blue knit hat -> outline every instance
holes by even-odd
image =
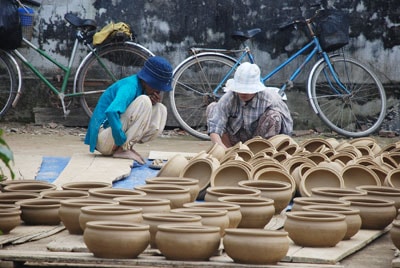
[[[148,59],[145,63],[143,67],[137,74],[138,77],[144,81],[151,87],[156,90],[165,91],[170,91],[171,89],[172,74],[173,70],[171,64],[164,58],[159,56],[155,56]]]

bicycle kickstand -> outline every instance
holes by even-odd
[[[64,119],[65,118],[69,115],[70,111],[71,110],[67,110],[66,105],[65,107],[64,95],[63,93],[60,93],[59,96],[62,106],[64,115]]]

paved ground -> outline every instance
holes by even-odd
[[[88,153],[88,147],[83,144],[82,140],[86,129],[76,128],[67,128],[57,125],[36,126],[30,125],[8,124],[1,124],[0,127],[5,130],[4,138],[11,148],[16,156],[22,155],[29,156],[33,159],[45,156],[71,156],[75,153]],[[392,261],[395,253],[395,249],[390,239],[389,234],[386,234],[362,250],[348,257],[340,263],[346,267],[360,267],[381,268],[392,267]],[[186,135],[180,135],[175,131],[167,131],[164,135],[152,143],[137,145],[136,150],[146,158],[151,150],[164,151],[199,152],[206,149],[210,146],[210,142],[198,140]],[[376,138],[378,142],[381,146],[397,141],[397,137],[393,138]],[[308,136],[303,136],[295,139],[298,141],[310,137]],[[29,167],[29,162],[24,164]]]

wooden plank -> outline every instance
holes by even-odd
[[[24,225],[20,225],[15,228],[8,234],[2,235],[0,237],[0,245],[3,246],[7,244],[20,244],[25,242],[38,240],[52,235],[61,231],[65,229],[64,225],[50,226],[38,225],[34,226]]]
[[[180,152],[174,152],[156,151],[151,151],[150,150],[148,159],[152,160],[157,159],[168,160],[174,156],[178,154],[182,155],[185,157],[190,158],[198,154],[198,153]]]
[[[73,154],[68,164],[64,169],[59,176],[53,183],[59,187],[68,182],[81,181],[96,181],[112,183],[113,181],[129,176],[133,162],[133,160],[108,157],[103,156],[99,154]]]

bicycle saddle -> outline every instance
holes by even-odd
[[[255,28],[253,29],[252,29],[244,31],[234,31],[232,35],[231,36],[234,40],[245,41],[249,39],[250,39],[262,31],[261,30],[260,28]]]
[[[94,20],[90,19],[82,19],[75,15],[71,13],[67,13],[64,17],[66,21],[67,21],[72,25],[77,28],[85,28],[88,30],[86,31],[91,31],[96,30],[97,26],[96,22]]]

